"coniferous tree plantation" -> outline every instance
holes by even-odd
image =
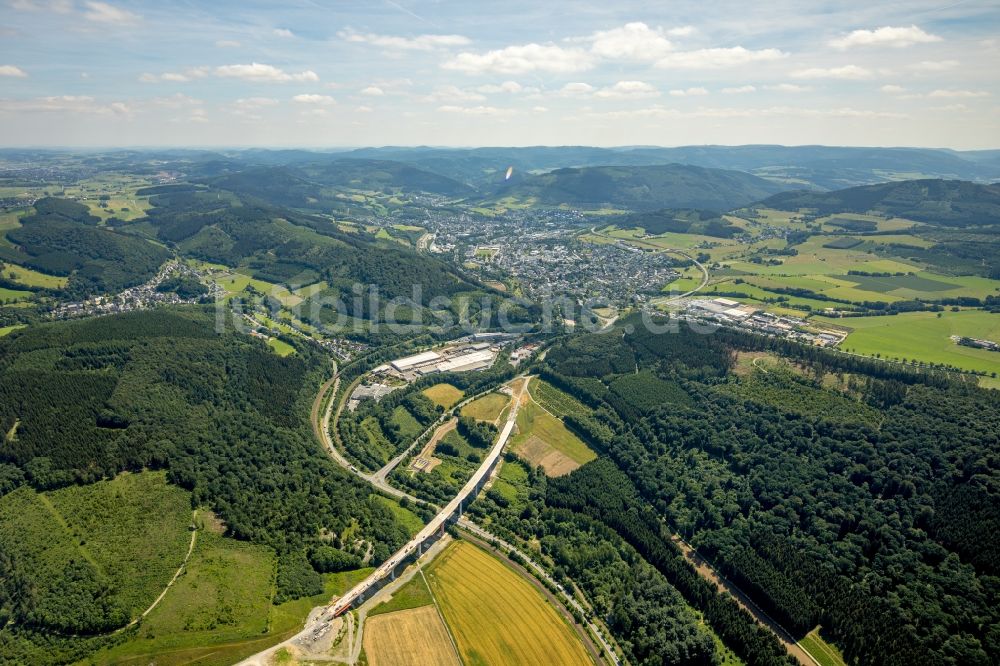
[[[542,548],[563,568],[595,556],[588,547],[564,535],[595,532],[581,515],[606,527],[650,564],[746,663],[779,663],[785,651],[743,611],[696,575],[671,539],[680,535],[798,639],[820,624],[852,664],[992,664],[1000,660],[1000,580],[998,576],[1000,397],[948,376],[859,363],[853,358],[787,348],[792,361],[765,371],[740,364],[740,352],[768,347],[764,340],[740,334],[699,335],[682,323],[675,334],[657,334],[625,324],[609,333],[574,336],[550,350],[541,368],[542,376],[591,407],[590,414],[568,414],[565,423],[602,455],[596,460],[531,492],[530,502],[515,506],[494,495],[481,501],[480,509],[515,539],[540,539]],[[654,618],[638,611],[631,586],[597,609],[641,664],[649,648],[633,641],[636,622],[653,632]],[[617,623],[626,607],[632,624]],[[587,587],[592,570],[576,583]],[[636,399],[627,393],[642,387]]]

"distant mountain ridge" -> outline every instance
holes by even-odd
[[[782,186],[747,173],[735,171],[672,164],[664,165],[616,167],[608,166],[558,169],[544,174],[521,176],[494,188],[487,201],[501,201],[508,197],[550,206],[566,205],[576,207],[607,207],[644,211],[666,208],[683,208],[728,210],[742,206],[783,190]]]
[[[754,145],[731,146],[705,145],[672,147],[645,146],[605,148],[581,146],[489,147],[464,149],[425,147],[395,147],[365,148],[327,155],[330,160],[354,158],[385,159],[409,163],[475,186],[484,183],[499,182],[508,166],[513,166],[516,172],[538,172],[570,167],[603,166],[644,166],[676,163],[696,166],[744,171],[793,186],[830,190],[919,176],[987,182],[1000,179],[1000,151],[961,151],[915,148]]]
[[[785,210],[814,209],[820,215],[848,212],[864,213],[874,211],[930,224],[951,227],[963,227],[1000,225],[1000,184],[987,185],[967,182],[936,179],[922,179],[857,187],[826,193],[799,191],[780,193],[761,202],[763,206]]]

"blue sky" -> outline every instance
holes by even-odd
[[[124,146],[139,145],[340,147],[366,145],[661,145],[762,143],[1000,148],[1000,4],[995,0],[956,2],[662,2],[419,2],[400,0],[349,2],[156,2],[73,0],[0,0],[0,145]]]

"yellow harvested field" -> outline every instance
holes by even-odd
[[[423,392],[424,395],[436,404],[446,409],[451,407],[462,399],[464,392],[448,383],[439,383],[427,388]]]
[[[500,393],[490,393],[464,406],[461,410],[461,415],[471,417],[483,421],[496,422],[499,417],[510,401],[510,397]]]
[[[580,467],[581,465],[565,454],[555,449],[546,442],[535,435],[531,435],[519,445],[516,450],[517,455],[531,464],[542,468],[547,476],[552,477],[562,476],[571,472]]]
[[[367,620],[364,626],[363,646],[370,666],[461,666],[452,642],[435,606],[429,605],[375,616]]]
[[[570,665],[592,664],[588,654],[573,630],[534,587],[500,561],[468,542],[457,541],[448,547],[428,568],[427,578],[440,610],[452,633],[464,663],[468,665],[514,666],[523,664]]]

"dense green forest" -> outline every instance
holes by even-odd
[[[674,585],[726,642],[751,663],[768,663],[774,646],[750,631],[752,625],[705,588],[669,541],[669,532],[682,534],[789,630],[802,635],[820,623],[854,663],[990,664],[1000,659],[1000,584],[996,575],[1000,505],[997,445],[1000,440],[1000,396],[942,376],[895,369],[741,334],[697,335],[683,326],[675,334],[652,334],[640,326],[630,334],[577,336],[552,350],[546,358],[543,377],[592,407],[592,414],[568,414],[566,423],[604,455],[567,477],[550,482],[545,496],[531,511],[567,507],[611,527]],[[735,349],[781,347],[799,361],[800,373],[738,376],[730,373]],[[510,521],[503,524],[522,534],[539,527]],[[823,384],[823,378],[835,373],[845,378],[834,388]],[[623,389],[624,376],[642,382]]]
[[[38,325],[0,339],[0,433],[7,434],[0,456],[0,490],[10,492],[23,485],[44,489],[91,483],[126,470],[165,469],[169,482],[191,491],[191,504],[212,508],[225,523],[229,535],[274,547],[280,553],[276,600],[314,594],[322,590],[318,570],[330,570],[338,562],[355,562],[371,548],[371,562],[381,562],[409,537],[383,502],[374,501],[371,488],[332,462],[314,441],[306,416],[315,389],[330,370],[328,359],[305,344],[286,359],[273,354],[263,342],[225,330],[217,333],[212,311],[189,307]],[[75,616],[46,614],[47,594],[27,603],[17,591],[39,573],[13,550],[0,553],[0,600],[21,600],[4,611],[12,622],[27,629],[92,634],[122,625],[129,615],[108,604],[113,601],[84,563],[60,571],[57,587],[77,600]]]

